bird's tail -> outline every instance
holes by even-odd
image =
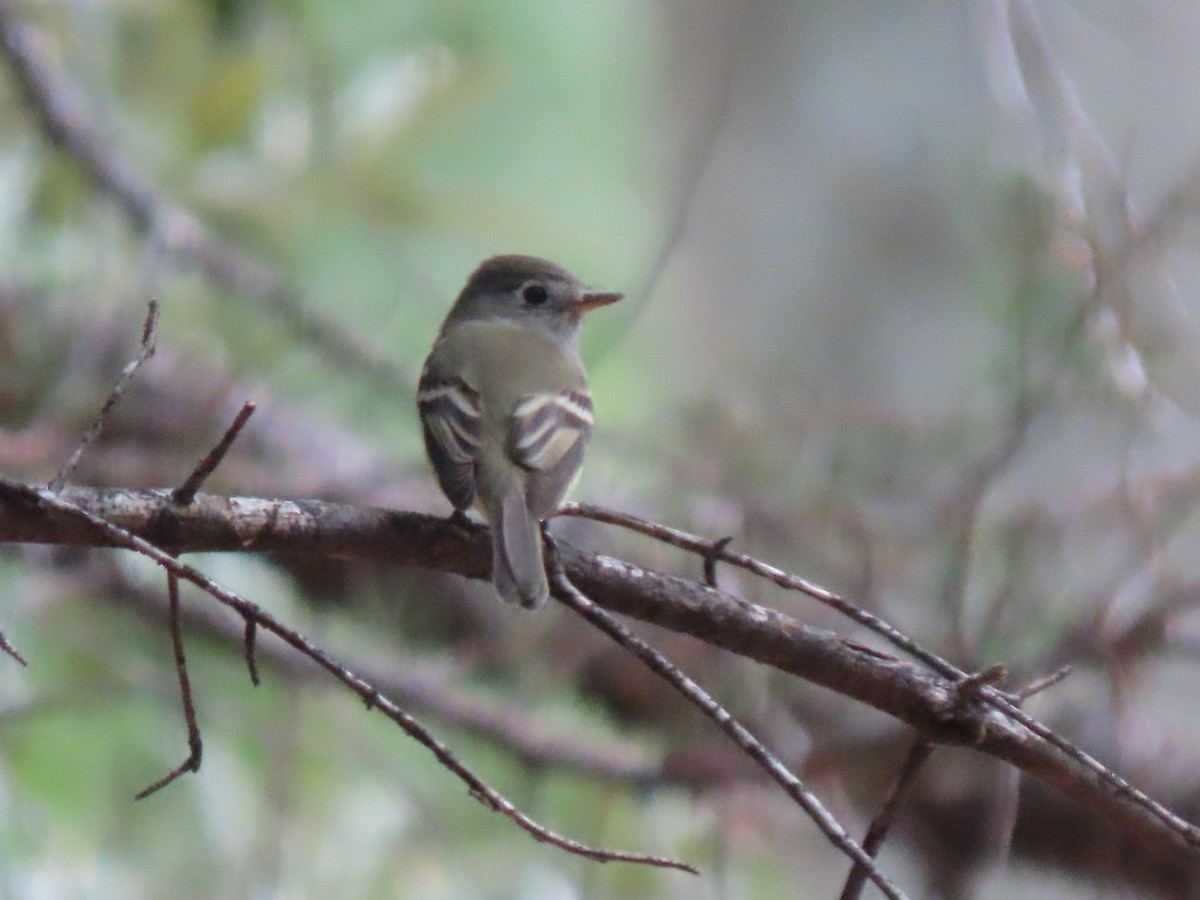
[[[523,489],[514,489],[506,492],[495,515],[491,516],[493,555],[493,583],[501,599],[534,610],[547,600],[549,592],[543,559],[541,534],[538,522],[529,511]]]

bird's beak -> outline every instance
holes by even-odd
[[[598,308],[612,304],[622,299],[624,295],[619,293],[586,292],[581,294],[574,308],[581,314],[586,313]]]

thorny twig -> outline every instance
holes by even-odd
[[[710,718],[749,756],[797,802],[834,846],[863,868],[868,878],[889,898],[903,898],[904,894],[888,880],[815,795],[736,719],[708,693],[661,654],[636,636],[613,616],[597,606],[573,585],[563,570],[553,539],[546,535],[546,542],[550,550],[548,562],[554,596],[636,656]]]
[[[118,377],[97,416],[82,437],[69,458],[49,484],[49,489],[55,492],[61,491],[67,480],[81,461],[85,452],[99,438],[107,424],[108,415],[121,398],[126,387],[138,370],[154,353],[159,312],[157,302],[152,300],[148,304],[147,315],[143,325],[141,348],[137,356],[127,364]],[[26,666],[27,661],[0,632],[0,650]],[[4,10],[0,8],[0,22]]]

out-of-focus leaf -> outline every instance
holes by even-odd
[[[193,123],[199,138],[208,144],[221,144],[246,134],[261,111],[263,86],[262,79],[263,59],[255,52],[238,52],[230,51],[216,56],[209,66],[206,76],[193,89],[191,101]]]

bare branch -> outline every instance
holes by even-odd
[[[458,659],[407,654],[399,660],[392,649],[376,661],[364,651],[359,656],[359,674],[404,707],[419,710],[458,730],[492,743],[532,770],[551,768],[574,772],[593,779],[641,787],[670,780],[662,771],[660,759],[637,744],[591,730],[549,728],[534,714],[519,706],[459,686],[450,675],[460,670]],[[130,580],[109,555],[96,555],[87,561],[88,571],[81,573],[96,596],[108,599],[154,625],[160,620],[164,605],[158,593]],[[232,621],[221,606],[191,604],[183,609],[183,623],[190,632],[244,648],[247,631],[258,634],[253,618],[244,627]],[[254,642],[255,672],[261,660],[280,677],[297,682],[312,682],[326,673],[279,641]]]
[[[957,686],[960,702],[965,702],[981,695],[985,688],[996,685],[1008,677],[1008,668],[1001,664],[997,664],[980,671],[968,674],[961,679]]]
[[[862,867],[866,876],[888,897],[897,900],[905,895],[886,878],[866,853],[853,840],[820,800],[795,775],[716,700],[663,655],[635,636],[615,618],[599,608],[573,585],[564,573],[554,542],[547,534],[547,544],[550,548],[551,585],[554,596],[637,657],[713,721],[798,804],[833,845],[852,860],[856,867]]]
[[[123,369],[95,419],[67,461],[48,485],[52,491],[60,491],[78,465],[87,449],[99,438],[107,424],[109,413],[120,400],[127,386],[141,366],[154,355],[157,325],[159,314],[157,302],[152,300],[148,305],[147,317],[144,323],[140,352]],[[2,20],[2,7],[0,7],[0,20]]]
[[[187,670],[183,644],[178,579],[175,573],[168,570],[167,577],[169,604],[169,621],[174,656],[188,738],[189,755],[180,765],[163,777],[135,795],[135,800],[142,800],[159,791],[187,772],[199,772],[202,756],[202,739],[196,716],[190,681]]]
[[[729,6],[730,21],[723,30],[721,53],[715,60],[719,66],[712,108],[703,115],[698,136],[689,142],[690,155],[676,169],[681,173],[673,193],[674,200],[665,231],[657,252],[633,297],[639,311],[644,310],[684,235],[691,210],[700,182],[709,169],[716,145],[727,118],[733,95],[736,74],[744,38],[746,11],[737,5]],[[705,63],[712,64],[714,57],[708,56]]]
[[[914,744],[905,760],[889,793],[876,816],[869,826],[861,848],[872,859],[876,858],[886,839],[901,803],[922,767],[932,754],[934,746],[920,737]],[[858,900],[868,874],[865,868],[856,863],[849,874],[839,900]]]
[[[245,618],[243,637],[244,657],[252,684],[257,688],[261,683],[257,665],[256,647],[257,625],[253,618]]]
[[[693,866],[668,858],[594,848],[554,832],[529,817],[462,763],[449,748],[372,684],[256,604],[218,585],[193,567],[180,561],[144,539],[106,521],[49,490],[17,485],[0,478],[0,496],[28,505],[50,509],[79,523],[111,545],[129,549],[148,557],[169,572],[196,585],[222,603],[271,632],[324,669],[361,698],[369,709],[377,709],[399,726],[405,733],[431,751],[440,764],[468,785],[469,793],[487,808],[502,814],[539,841],[549,843],[567,852],[600,862],[619,861],[672,869],[699,874]]]
[[[660,574],[608,557],[588,553],[559,542],[563,566],[572,583],[605,609],[687,634],[857,699],[906,723],[934,743],[965,745],[1011,764],[1062,791],[1141,842],[1182,853],[1194,861],[1200,853],[1200,831],[1136,789],[1088,755],[1022,711],[1002,693],[986,687],[974,701],[962,704],[957,686],[966,674],[875,618],[832,594],[765,563],[723,550],[722,560],[757,572],[786,587],[833,599],[856,621],[864,621],[912,646],[932,672],[782,614],[687,579]],[[484,528],[451,524],[434,516],[303,500],[268,500],[199,494],[186,509],[170,503],[169,491],[66,488],[60,497],[0,477],[0,541],[131,547],[130,539],[80,519],[77,507],[93,518],[107,519],[139,539],[165,543],[180,551],[290,551],[413,565],[484,580],[490,573],[490,545]],[[698,553],[710,544],[695,537]],[[227,602],[240,611],[241,598]]]
[[[559,510],[560,515],[576,515],[623,526],[701,555],[711,554],[789,589],[800,591],[840,612],[875,632],[927,665],[935,672],[960,684],[970,676],[957,667],[921,646],[882,620],[831,592],[746,555],[714,551],[710,543],[693,535],[622,513],[584,504],[569,503]],[[1085,783],[1098,779],[1105,792],[1127,800],[1143,811],[1134,817],[1150,816],[1195,852],[1200,849],[1200,830],[1129,784],[1117,774],[1025,713],[1006,695],[985,685],[978,699],[1006,715],[1079,765]],[[987,742],[987,736],[982,730],[975,735],[976,744]],[[1022,768],[1027,768],[1015,759],[997,754]],[[1036,770],[1025,769],[1038,777]]]
[[[709,552],[704,557],[704,581],[707,586],[715,588],[719,587],[716,574],[716,564],[718,560],[718,554],[722,551],[732,542],[734,536],[726,536],[712,542]]]
[[[1073,668],[1069,665],[1064,665],[1053,673],[1037,679],[1015,692],[1021,702],[1056,685],[1070,675]]]
[[[19,663],[24,666],[28,665],[27,661],[16,649],[2,632],[0,632],[0,650],[17,661]]]
[[[716,542],[623,512],[583,503],[568,502],[557,511],[556,515],[580,517],[628,529],[701,556],[706,563],[720,561],[739,567],[786,589],[800,592],[842,614],[879,635],[899,649],[943,674],[957,678],[964,674],[882,620],[831,591],[747,555],[729,551],[726,543]]]
[[[222,461],[255,409],[255,404],[248,400],[243,406],[220,440],[199,463],[183,484],[172,492],[172,501],[180,505],[189,505],[202,485]]]

